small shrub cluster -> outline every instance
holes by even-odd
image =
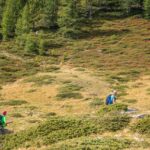
[[[109,105],[105,105],[101,106],[99,112],[97,113],[101,114],[111,112],[125,111],[129,110],[128,109],[128,106],[126,104],[116,103],[117,104]]]
[[[56,97],[58,100],[71,99],[71,98],[76,99],[80,99],[84,97],[77,91],[79,91],[83,88],[82,87],[76,84],[68,83],[70,84],[68,84],[64,86],[59,89],[59,92],[56,96]]]
[[[56,66],[49,66],[51,67],[47,67],[43,70],[46,72],[55,72],[60,70],[60,67]]]
[[[146,135],[150,137],[150,116],[146,116],[146,117],[142,119],[137,121],[132,127],[132,129],[134,132],[138,132],[138,133]]]
[[[57,145],[55,145],[50,149],[53,150],[60,150],[58,149],[65,150],[97,150],[95,149],[104,150],[119,150],[126,149],[132,147],[132,141],[127,139],[122,139],[108,138],[108,137],[100,139],[96,138],[86,138],[88,137],[84,138],[76,139],[69,141],[69,142]],[[49,148],[48,150],[50,150]]]
[[[57,43],[58,41],[48,37],[48,36],[45,35],[41,33],[34,34],[36,33],[32,33],[30,34],[25,34],[16,38],[18,39],[16,40],[18,45],[19,46],[23,48],[25,52],[29,53],[30,54],[45,55],[49,54],[48,53],[48,50],[52,48],[56,48],[61,47],[61,46],[60,42],[59,44]]]
[[[54,117],[49,117],[48,121],[45,122],[36,127],[10,135],[7,135],[2,138],[0,135],[0,144],[2,144],[2,146],[3,150],[17,149],[25,145],[26,141],[27,142],[32,144],[36,139],[40,139],[40,140],[44,145],[48,145],[59,142],[64,140],[76,138],[84,136],[87,136],[94,133],[101,133],[105,131],[115,131],[120,130],[126,127],[130,121],[129,117],[121,115],[121,116],[106,117],[102,118],[98,116],[99,117],[93,118],[86,118],[82,117],[77,119],[75,118]]]
[[[124,99],[123,102],[128,103],[133,103],[133,104],[137,102],[137,100],[135,99]]]
[[[104,104],[104,103],[100,98],[96,98],[90,102],[90,106],[93,107],[99,106]]]
[[[22,118],[23,117],[22,114],[18,113],[15,113],[10,116],[17,118]]]
[[[0,105],[5,105],[12,106],[16,106],[26,104],[29,102],[22,100],[9,100],[11,101],[6,101],[0,102]]]
[[[32,77],[25,79],[25,82],[33,82],[35,86],[39,86],[51,84],[54,82],[55,77],[53,76],[47,75],[43,75],[45,76],[40,76]]]

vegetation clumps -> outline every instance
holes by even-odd
[[[44,76],[39,76],[27,78],[25,81],[26,82],[30,82],[34,83],[35,86],[39,86],[51,84],[55,81],[54,79],[56,78],[54,76],[46,75],[42,75]]]
[[[133,142],[131,140],[125,139],[109,138],[108,137],[102,138],[98,139],[100,138],[90,138],[84,137],[82,138],[70,140],[65,143],[52,145],[54,146],[50,149],[52,150],[56,150],[60,149],[65,150],[63,149],[68,150],[78,150],[85,149],[92,150],[96,149],[105,150],[120,150],[129,148],[133,146]],[[49,148],[48,150],[50,150]]]
[[[103,105],[104,103],[100,98],[96,98],[90,102],[90,106],[93,107],[95,107]]]
[[[94,133],[102,133],[106,131],[114,131],[121,130],[127,126],[129,122],[129,117],[123,116],[114,116],[113,118],[109,117],[99,118],[101,117],[91,118],[86,118],[82,117],[77,119],[77,118],[56,117],[54,115],[53,117],[49,117],[47,121],[43,123],[36,127],[10,135],[4,136],[5,137],[0,137],[3,148],[3,150],[7,150],[11,149],[18,148],[25,145],[26,141],[27,142],[32,145],[33,141],[39,138],[42,143],[40,144],[48,145],[56,143],[64,140],[76,138],[84,136],[87,136]]]
[[[9,100],[11,101],[6,101],[0,102],[0,105],[4,105],[3,106],[5,105],[12,106],[17,106],[25,104],[29,103],[28,102],[23,100]]]
[[[145,117],[144,118],[139,120],[132,126],[132,130],[135,132],[137,132],[141,134],[146,135],[149,137],[150,137],[150,115],[149,115]]]
[[[117,104],[109,105],[105,105],[101,106],[99,112],[97,113],[102,114],[112,112],[113,112],[127,111],[128,110],[128,106],[126,104],[116,103]]]
[[[70,83],[66,85],[65,85],[59,89],[59,92],[56,96],[56,98],[59,100],[70,99],[74,98],[72,99],[81,99],[84,97],[80,94],[82,93],[77,92],[79,91],[83,88],[82,87],[76,84]]]

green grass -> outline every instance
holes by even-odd
[[[147,91],[147,95],[150,95],[150,88],[148,88]]]
[[[22,118],[23,116],[23,115],[19,113],[15,113],[11,115],[12,117],[17,118]]]
[[[91,134],[98,133],[102,133],[106,131],[116,131],[121,130],[127,126],[130,120],[128,116],[119,115],[121,116],[106,117],[102,118],[98,117],[92,118],[86,118],[82,117],[77,119],[77,118],[56,117],[51,117],[45,122],[36,127],[34,127],[30,129],[13,134],[4,136],[0,136],[0,144],[2,144],[2,146],[3,150],[7,150],[14,149],[24,146],[28,142],[31,147],[34,143],[34,141],[40,139],[42,145],[48,145],[59,142],[64,140],[71,139],[84,136],[87,136]]]
[[[56,66],[48,66],[50,67],[46,67],[42,69],[42,71],[47,72],[58,72],[60,69],[60,67]]]
[[[56,99],[60,100],[69,99],[82,99],[83,97],[81,93],[79,92],[82,88],[82,87],[76,84],[71,83],[67,83],[59,89],[59,93],[56,95]]]
[[[65,143],[65,142],[61,144],[57,144],[56,146],[56,144],[51,148],[46,150],[60,150],[58,149],[65,150],[93,150],[97,149],[102,150],[119,150],[128,149],[133,146],[134,148],[133,144],[135,144],[133,141],[126,139],[109,138],[107,137],[99,139],[97,138],[92,138],[82,137],[84,138],[75,139],[68,141]]]
[[[108,105],[102,105],[100,108],[99,112],[97,113],[102,114],[113,112],[127,111],[128,107],[126,104],[116,103],[118,104]]]
[[[150,137],[150,116],[148,116],[144,117],[144,118],[139,120],[132,126],[132,130],[135,132],[137,132],[143,135],[145,135],[149,137]]]
[[[97,98],[93,99],[90,103],[91,108],[92,107],[95,107],[103,105],[104,103],[100,98]]]
[[[134,104],[138,102],[137,101],[136,99],[125,99],[123,100],[122,101],[122,102]]]
[[[55,77],[54,76],[46,75],[42,75],[44,76],[39,76],[33,77],[35,76],[26,79],[23,81],[28,82],[32,82],[34,86],[39,86],[52,84],[55,80]]]
[[[4,101],[0,102],[1,107],[2,106],[6,106],[4,105],[8,106],[6,105],[11,106],[18,106],[26,104],[28,104],[28,102],[23,100],[10,100],[8,101]]]

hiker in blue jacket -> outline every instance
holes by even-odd
[[[115,91],[111,91],[113,92],[109,94],[106,99],[106,105],[111,105],[115,103],[116,101],[116,99],[117,91],[113,90]]]

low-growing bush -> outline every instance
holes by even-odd
[[[127,111],[128,110],[128,106],[124,104],[118,103],[111,105],[105,105],[101,106],[99,112],[98,111],[99,114],[103,113],[114,112],[123,111]]]
[[[128,103],[136,103],[138,101],[135,99],[124,99],[123,102]]]
[[[104,104],[104,103],[100,98],[96,98],[90,102],[90,106],[93,107],[99,106]]]
[[[65,93],[60,93],[56,95],[56,97],[58,100],[69,99],[81,99],[84,97],[80,94],[82,93],[74,92],[63,92]]]
[[[58,100],[69,99],[73,98],[74,99],[82,99],[83,98],[82,94],[77,91],[79,91],[83,88],[82,87],[76,84],[68,83],[70,84],[68,84],[64,86],[59,89],[59,92],[56,96],[56,97]]]
[[[118,150],[127,149],[127,148],[129,149],[132,145],[132,141],[127,139],[121,139],[109,138],[107,137],[99,139],[97,138],[89,138],[85,137],[83,138],[75,139],[68,141],[70,142],[65,142],[61,144],[57,145],[56,144],[50,149],[47,150],[61,150],[59,149],[64,150],[97,150],[95,149],[104,150]]]
[[[10,116],[17,118],[22,118],[23,117],[22,114],[18,113],[15,113]]]
[[[44,75],[45,76],[41,76],[31,77],[26,79],[25,82],[33,82],[35,86],[39,86],[51,84],[54,82],[55,77],[54,76]]]
[[[3,150],[17,149],[24,146],[28,141],[28,143],[32,143],[39,138],[43,145],[48,145],[59,142],[64,140],[71,139],[84,136],[87,136],[94,133],[102,133],[105,131],[115,131],[120,130],[126,127],[129,123],[130,119],[126,116],[120,115],[121,116],[106,117],[102,118],[102,117],[87,118],[83,117],[77,119],[77,118],[54,117],[49,117],[48,121],[45,122],[36,127],[10,135],[7,135],[2,138],[0,136],[0,143]],[[37,122],[33,122],[31,123],[35,123]]]
[[[132,130],[135,132],[139,132],[138,133],[146,135],[150,137],[150,115],[148,116],[147,116],[144,118],[139,120],[132,126]]]
[[[15,106],[26,104],[29,102],[22,100],[9,100],[11,101],[6,101],[0,102],[0,105],[4,105]]]

